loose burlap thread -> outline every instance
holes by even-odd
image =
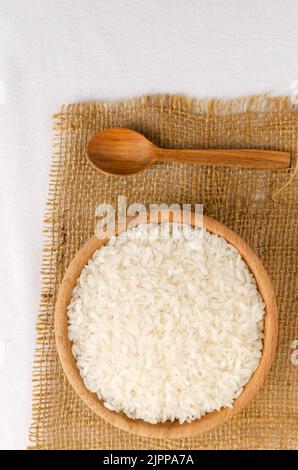
[[[262,96],[232,100],[198,100],[175,96],[156,95],[115,103],[87,103],[64,106],[55,118],[55,151],[50,176],[50,184],[44,229],[45,238],[42,274],[41,306],[37,322],[37,342],[33,375],[33,417],[29,435],[30,449],[296,449],[298,442],[298,368],[290,362],[290,342],[298,336],[296,287],[297,247],[297,179],[293,177],[297,154],[298,112],[288,98],[274,98]],[[180,440],[143,438],[124,432],[108,424],[88,409],[69,385],[60,365],[55,346],[53,323],[55,300],[63,275],[75,253],[95,231],[95,206],[104,202],[116,205],[118,195],[126,195],[128,203],[202,203],[206,214],[224,223],[246,240],[261,258],[271,277],[277,296],[279,312],[279,339],[274,363],[265,384],[247,408],[227,423],[205,434]],[[106,176],[90,167],[85,158],[86,143],[95,132],[110,127],[127,127],[139,131],[159,146],[174,148],[261,148],[290,151],[292,155],[292,168],[285,170],[251,170],[235,168],[202,167],[194,165],[163,163],[157,164],[142,173],[125,178]],[[276,199],[271,198],[275,191]]]

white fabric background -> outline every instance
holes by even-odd
[[[1,287],[0,322],[0,448],[25,448],[31,411],[31,374],[34,340],[34,327],[39,300],[40,277],[39,273],[42,239],[41,228],[48,183],[48,173],[52,150],[51,115],[59,110],[61,104],[83,100],[109,100],[156,92],[167,92],[206,97],[226,97],[267,91],[276,94],[289,94],[291,82],[298,79],[297,60],[298,32],[298,2],[294,0],[149,0],[0,0],[0,201],[1,207],[0,242],[1,261],[0,265]]]

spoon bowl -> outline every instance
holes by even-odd
[[[143,171],[149,167],[156,159],[156,153],[157,147],[142,135],[132,130],[119,128],[107,129],[99,133],[95,134],[89,142],[87,149],[87,157],[92,166],[107,174],[118,176],[126,176]]]

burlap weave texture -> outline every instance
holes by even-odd
[[[42,268],[43,283],[41,297],[41,307],[37,322],[37,342],[34,368],[33,417],[30,433],[30,448],[39,449],[294,449],[298,447],[298,367],[290,363],[290,342],[298,337],[297,291],[297,179],[293,178],[289,185],[272,200],[272,193],[286,183],[293,174],[298,151],[298,111],[287,98],[273,98],[261,96],[228,101],[220,100],[206,101],[159,95],[139,98],[121,103],[88,103],[63,106],[60,113],[55,116],[55,152],[51,169],[49,195],[45,219],[45,241]],[[206,434],[182,440],[155,440],[136,436],[119,430],[94,415],[80,400],[70,386],[61,368],[55,346],[53,327],[53,318],[56,295],[65,271],[75,253],[95,231],[95,207],[102,202],[116,204],[118,195],[126,195],[128,203],[203,203],[205,213],[227,225],[247,241],[261,258],[271,277],[277,296],[279,312],[279,335],[277,353],[269,377],[254,401],[242,412],[226,424]],[[128,127],[139,131],[159,146],[174,148],[261,148],[292,151],[292,168],[288,170],[243,170],[236,168],[220,168],[181,164],[160,163],[139,174],[124,178],[107,176],[95,171],[85,160],[85,146],[95,132],[110,127]]]

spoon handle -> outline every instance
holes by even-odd
[[[265,150],[247,149],[233,149],[197,150],[163,149],[159,148],[158,160],[185,163],[194,163],[199,165],[218,166],[234,166],[247,168],[264,169],[276,169],[289,168],[291,159],[290,152]]]

